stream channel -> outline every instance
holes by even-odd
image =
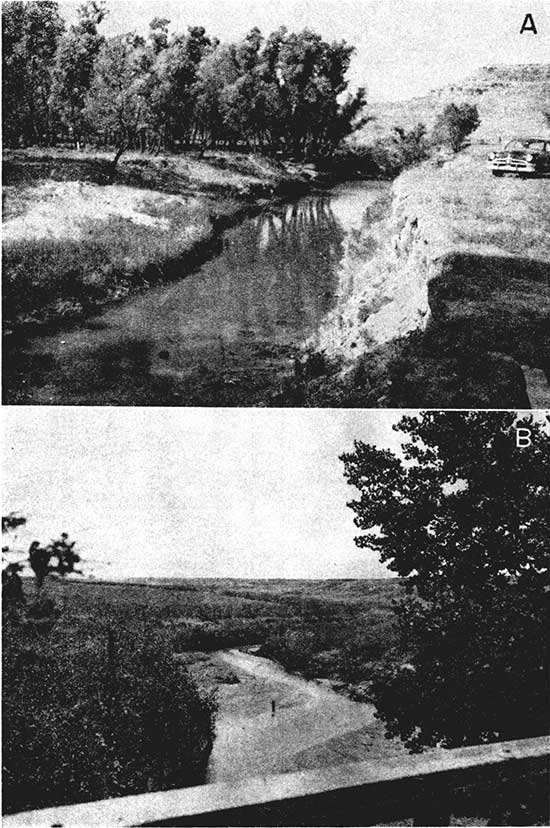
[[[374,706],[352,701],[324,684],[287,673],[282,667],[271,660],[236,650],[215,652],[214,657],[221,666],[230,668],[239,679],[238,683],[221,685],[218,690],[218,712],[216,720],[216,735],[208,769],[207,782],[219,782],[368,759],[379,760],[382,754],[388,756],[388,742],[383,737],[382,727],[374,718]]]
[[[220,252],[192,273],[178,281],[156,287],[112,307],[70,331],[38,336],[27,342],[21,356],[26,367],[25,402],[41,404],[218,405],[263,405],[281,390],[281,378],[292,371],[294,360],[304,342],[315,333],[337,300],[340,266],[345,254],[347,237],[360,226],[366,208],[385,193],[389,184],[356,182],[339,185],[327,192],[308,195],[293,203],[273,206],[223,233]]]

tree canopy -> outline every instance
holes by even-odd
[[[405,436],[401,455],[356,441],[354,451],[343,455],[346,479],[361,495],[349,504],[355,513],[355,524],[364,532],[355,540],[358,546],[377,550],[390,569],[405,579],[406,595],[396,609],[400,643],[378,675],[373,688],[378,712],[391,736],[400,736],[412,750],[427,745],[455,746],[544,734],[548,693],[548,654],[546,628],[548,610],[550,514],[550,438],[547,424],[528,419],[518,425],[530,428],[531,444],[527,449],[516,447],[517,416],[512,412],[429,412],[417,417],[404,417],[396,428]]]
[[[222,44],[199,26],[190,26],[186,33],[171,33],[168,19],[156,17],[151,21],[147,37],[131,32],[105,39],[98,28],[109,11],[100,0],[88,0],[80,7],[78,22],[66,30],[54,0],[5,3],[3,15],[3,101],[4,141],[10,146],[71,142],[78,147],[83,139],[99,146],[115,146],[120,154],[125,148],[174,150],[182,146],[237,147],[281,153],[298,158],[330,156],[345,137],[364,123],[365,90],[348,93],[346,76],[354,49],[343,41],[329,43],[314,31],[289,32],[283,27],[266,37],[254,27],[239,42]]]

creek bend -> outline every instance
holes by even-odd
[[[279,773],[354,760],[360,756],[366,759],[372,748],[378,754],[377,745],[388,740],[380,739],[381,728],[374,718],[374,706],[352,701],[324,685],[286,672],[281,666],[270,660],[237,650],[215,652],[214,659],[232,669],[239,679],[239,683],[222,685],[218,690],[219,708],[216,721],[216,736],[208,767],[207,782],[229,781],[254,776]],[[273,714],[272,701],[276,706]]]
[[[70,331],[33,337],[13,357],[25,367],[25,401],[31,404],[222,405],[264,405],[280,390],[282,377],[290,371],[303,343],[314,334],[337,301],[340,266],[345,254],[347,238],[360,227],[364,211],[388,189],[388,184],[356,182],[339,185],[327,192],[310,194],[292,203],[271,207],[222,234],[220,253],[181,280],[156,287],[112,307]]]

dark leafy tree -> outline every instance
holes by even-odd
[[[233,47],[215,43],[207,52],[199,67],[197,75],[195,114],[203,148],[209,145],[213,147],[221,140],[231,139],[232,136],[227,134],[227,110],[225,110],[225,120],[222,99],[224,87],[237,81],[239,74],[234,58],[234,51]]]
[[[176,36],[157,52],[153,72],[149,104],[153,119],[153,124],[160,146],[172,150],[182,143],[192,143],[194,135],[197,131],[195,114],[197,95],[197,82],[199,65],[211,45],[203,27],[190,27],[187,36]]]
[[[175,661],[168,640],[143,625],[131,629],[107,636],[100,626],[86,627],[78,640],[57,627],[38,640],[25,638],[26,630],[11,626],[4,631],[2,654],[3,694],[2,717],[3,747],[3,812],[73,803],[203,783],[214,736],[215,703],[211,697],[202,696],[184,667]],[[72,619],[72,625],[78,627],[78,619]]]
[[[465,102],[461,104],[449,103],[437,118],[433,130],[433,138],[436,143],[449,145],[454,152],[458,152],[467,136],[479,126],[480,122],[479,113],[476,105]]]
[[[80,557],[75,550],[75,541],[69,542],[67,533],[63,532],[59,539],[53,541],[45,547],[41,547],[38,541],[32,541],[29,550],[29,564],[35,576],[37,594],[39,594],[47,576],[52,573],[62,576],[72,573],[79,573],[75,566],[80,562]]]
[[[149,39],[152,45],[154,54],[157,55],[167,48],[168,44],[168,26],[170,22],[168,18],[162,18],[156,17],[149,23]]]
[[[58,42],[65,26],[58,12],[58,4],[49,0],[36,0],[32,2],[5,2],[2,9],[2,57],[3,77],[2,82],[3,122],[4,142],[9,145],[49,144],[53,139],[49,103],[52,81],[52,74]]]
[[[42,547],[38,541],[33,541],[30,546],[27,560],[21,559],[15,563],[9,562],[4,568],[4,581],[15,576],[23,567],[23,562],[27,563],[33,572],[35,577],[37,595],[40,595],[44,582],[48,575],[52,573],[62,576],[72,573],[81,573],[75,567],[81,560],[79,555],[75,550],[76,541],[70,541],[67,532],[62,532],[59,538]],[[8,534],[16,532],[18,528],[25,525],[27,521],[25,517],[15,512],[2,516],[2,534]],[[3,556],[10,552],[9,546],[3,546]]]
[[[549,590],[550,502],[550,439],[548,425],[528,418],[518,423],[531,429],[532,446],[517,449],[514,412],[438,412],[403,418],[396,428],[405,436],[401,456],[357,441],[353,452],[343,456],[347,481],[359,489],[360,497],[349,504],[356,514],[355,523],[364,533],[355,540],[359,547],[377,549],[383,562],[405,580],[407,594],[396,609],[401,645],[381,670],[373,688],[378,712],[391,736],[399,736],[413,751],[428,745],[454,746],[540,735],[547,731],[548,665],[547,631]]]
[[[284,119],[285,141],[288,149],[298,158],[313,157],[319,154],[331,154],[345,135],[350,134],[366,122],[358,117],[364,105],[365,91],[361,89],[353,96],[349,97],[344,106],[340,106],[338,100],[347,88],[346,75],[354,49],[343,41],[328,44],[317,34],[305,28],[301,33],[280,34],[278,42],[277,75],[285,112]]]
[[[107,14],[104,3],[89,0],[78,9],[79,20],[60,40],[56,55],[50,99],[50,106],[56,118],[79,148],[84,126],[83,112],[93,76],[94,62],[104,41],[103,36],[98,33],[98,27]]]
[[[144,40],[132,33],[115,37],[105,42],[101,48],[96,60],[93,80],[87,96],[84,113],[90,128],[94,130],[98,137],[108,143],[114,143],[116,151],[111,168],[112,177],[115,174],[117,163],[124,152],[132,146],[141,129],[147,126],[150,113],[149,106],[149,99],[151,92],[151,60],[149,51]]]

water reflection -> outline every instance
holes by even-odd
[[[112,403],[133,403],[132,386],[137,404],[150,404],[155,392],[140,393],[139,389],[161,380],[180,389],[181,404],[201,404],[202,390],[197,387],[207,374],[215,374],[202,404],[233,404],[227,393],[227,383],[241,383],[237,404],[259,404],[269,386],[278,385],[282,367],[317,328],[334,304],[340,266],[351,227],[342,215],[360,215],[359,207],[364,208],[365,189],[348,188],[335,195],[315,195],[261,214],[224,233],[221,253],[182,281],[156,288],[107,311],[80,330],[35,340],[31,347],[34,354],[47,353],[54,357],[57,368],[41,384],[47,387],[47,402]],[[136,360],[130,373],[124,360],[113,359],[108,387],[98,388],[99,366],[105,354],[130,353],[134,342],[140,349],[141,376],[136,375]],[[260,389],[255,397],[252,387],[261,374]],[[36,389],[35,400],[45,401],[44,393]]]
[[[222,254],[201,271],[202,286],[195,279],[182,282],[174,292],[173,299],[178,306],[183,298],[194,292],[193,304],[206,302],[205,289],[216,299],[206,314],[210,323],[214,322],[216,331],[228,341],[244,337],[259,336],[275,341],[286,341],[311,332],[331,305],[336,282],[336,269],[343,252],[344,231],[335,218],[328,197],[302,201],[256,217],[226,235]]]

